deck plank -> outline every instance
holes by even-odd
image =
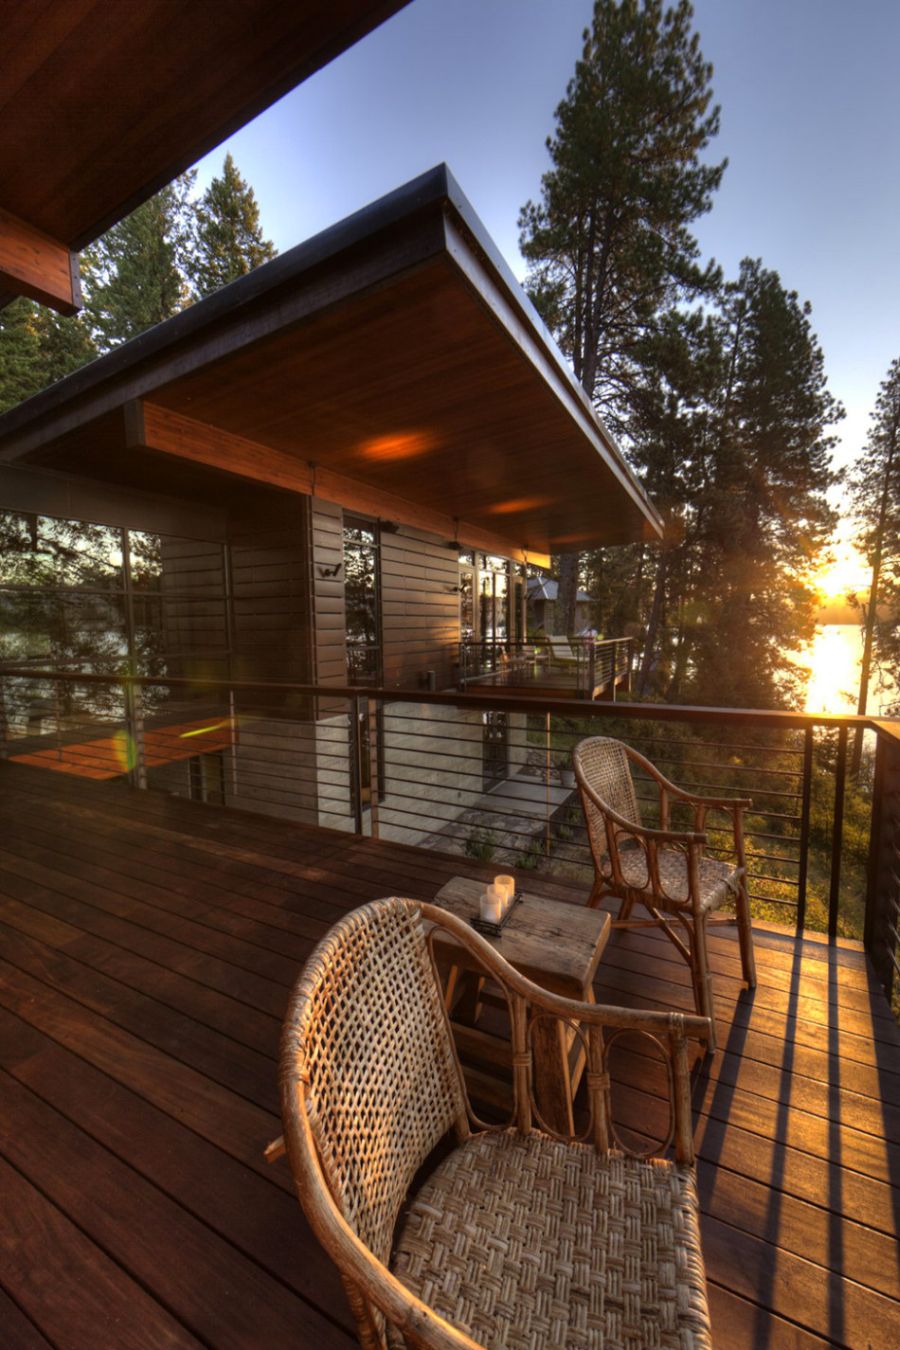
[[[390,892],[429,900],[454,873],[489,878],[490,864],[105,784],[85,784],[20,766],[0,765],[0,1122],[0,1166],[10,1173],[19,1215],[6,1217],[7,1244],[27,1222],[30,1257],[54,1243],[48,1266],[62,1281],[45,1309],[42,1284],[18,1267],[0,1277],[0,1304],[23,1347],[86,1345],[90,1319],[99,1318],[91,1346],[119,1344],[104,1321],[132,1289],[151,1307],[154,1344],[252,1344],[253,1313],[229,1327],[210,1290],[216,1279],[240,1290],[247,1310],[264,1306],[267,1344],[350,1346],[352,1325],[335,1271],[304,1225],[285,1165],[266,1167],[260,1149],[279,1130],[275,1084],[280,1021],[292,981],[312,947],[338,915],[367,900]],[[862,953],[760,930],[755,936],[760,985],[752,996],[741,986],[738,948],[729,936],[715,934],[710,943],[722,1051],[694,1069],[694,1102],[704,1243],[717,1350],[900,1344],[896,1243],[900,1199],[900,1036]],[[613,936],[597,975],[598,996],[626,1007],[691,1008],[687,968],[663,936],[649,931]],[[613,1106],[621,1129],[645,1133],[666,1130],[659,1072],[637,1047],[613,1063]],[[153,1253],[168,1242],[168,1252],[197,1248],[200,1277]],[[582,904],[584,887],[540,881],[544,894]],[[72,1292],[61,1262],[71,1246],[72,1266],[91,1287]],[[63,1304],[73,1293],[72,1327],[62,1328]],[[147,1214],[146,1234],[134,1232],[139,1213]],[[133,1192],[116,1211],[123,1186]]]
[[[346,1345],[346,1335],[308,1305],[298,1301],[279,1281],[261,1271],[218,1235],[16,1081],[0,1073],[0,1126],[6,1133],[6,1151],[13,1165],[101,1249],[115,1252],[116,1262],[159,1300],[203,1342],[228,1350],[245,1350],[250,1344],[281,1345],[314,1343],[323,1350],[335,1350]]]

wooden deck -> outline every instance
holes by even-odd
[[[392,892],[429,899],[454,872],[483,876],[491,869],[452,858],[6,764],[0,768],[0,1335],[3,1347],[111,1347],[348,1347],[354,1343],[338,1279],[304,1224],[285,1165],[266,1167],[261,1150],[278,1133],[276,1059],[280,1021],[290,987],[310,948],[335,918],[361,901]],[[736,945],[725,936],[713,940],[721,1051],[697,1076],[694,1092],[705,1251],[716,1347],[900,1346],[896,1235],[900,1177],[900,1036],[859,952],[758,933],[759,986],[753,995],[740,986]],[[662,937],[615,934],[600,966],[599,997],[620,1004],[688,1008],[687,970]],[[616,1066],[616,1109],[622,1123],[644,1131],[662,1117],[651,1060],[631,1052]]]

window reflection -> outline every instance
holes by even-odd
[[[347,677],[350,684],[376,685],[380,683],[380,659],[377,526],[372,522],[345,515],[343,534],[347,668]]]
[[[223,547],[219,543],[178,538],[20,512],[0,511],[0,661],[7,666],[46,666],[108,675],[128,670],[140,675],[173,675],[221,677],[227,675],[227,625]]]

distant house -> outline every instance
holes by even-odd
[[[562,617],[557,611],[559,583],[555,579],[542,577],[530,577],[527,582],[527,631],[540,631],[550,634],[563,633]],[[576,598],[574,632],[578,634],[595,627],[592,607],[597,600],[579,587]]]

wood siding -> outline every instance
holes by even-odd
[[[384,686],[414,689],[426,686],[429,671],[433,671],[438,690],[454,684],[459,639],[459,567],[457,554],[427,534],[404,526],[398,534],[383,532],[381,538],[381,582]]]
[[[347,679],[346,654],[343,552],[343,511],[338,505],[314,497],[311,501],[311,589],[314,614],[314,644],[313,679],[316,684],[344,685]]]
[[[151,599],[145,602],[151,606],[158,603],[161,610],[161,628],[165,652],[164,670],[171,676],[191,678],[200,675],[226,678],[228,674],[228,628],[223,547],[215,542],[177,538],[163,538],[160,545],[162,583],[159,601]],[[135,622],[140,625],[142,598],[135,595]]]
[[[305,515],[302,499],[290,498],[267,509],[265,516],[235,526],[230,543],[234,657],[232,673],[236,679],[306,682],[312,677],[308,547]]]

